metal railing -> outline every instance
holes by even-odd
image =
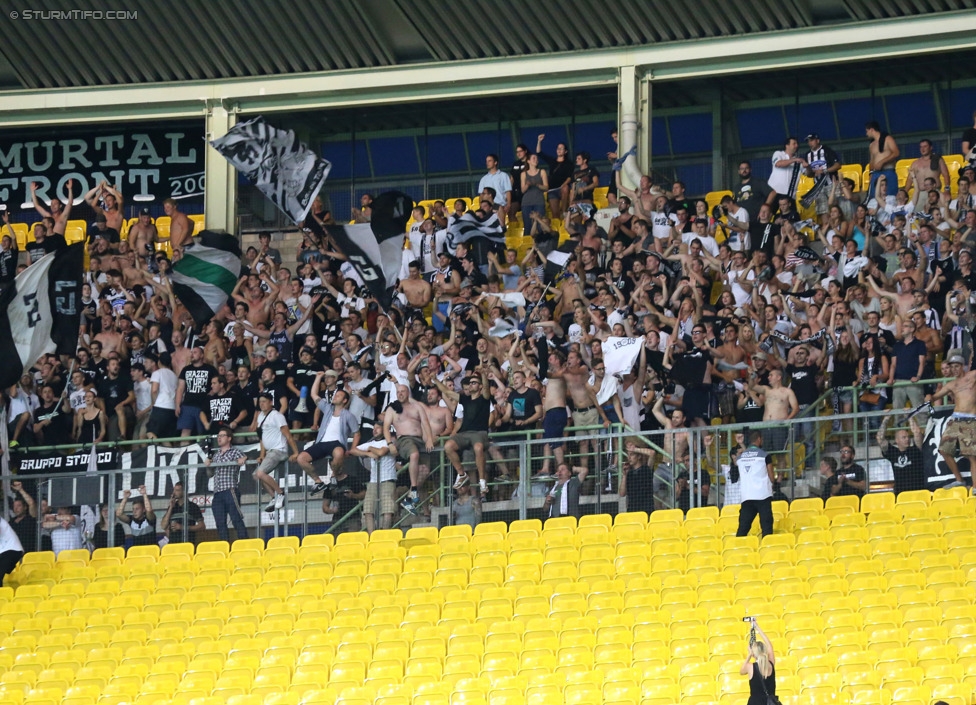
[[[580,496],[580,513],[616,513],[634,505],[653,509],[725,506],[728,492],[725,474],[729,451],[737,442],[736,435],[751,430],[765,430],[785,440],[782,448],[769,449],[775,460],[781,496],[791,499],[819,493],[822,482],[818,471],[822,458],[836,455],[843,443],[851,445],[868,475],[868,491],[888,489],[892,478],[880,456],[873,431],[884,417],[901,417],[905,410],[820,415],[833,389],[827,391],[801,416],[791,420],[640,432],[621,425],[566,428],[566,464],[586,470]],[[94,473],[63,472],[16,476],[39,501],[46,500],[49,507],[107,504],[109,517],[108,545],[114,545],[114,510],[123,490],[145,483],[156,513],[158,531],[175,482],[182,481],[190,500],[208,508],[213,486],[205,477],[204,455],[193,445],[183,450],[177,465],[163,461],[150,467],[136,467],[130,454],[119,467]],[[538,472],[551,454],[540,429],[491,435],[486,459],[490,496],[481,505],[482,521],[543,518],[545,497],[553,481]],[[252,458],[243,471],[241,508],[249,535],[273,536],[356,530],[364,507],[361,501],[346,505],[342,515],[334,515],[310,496],[310,481],[296,464],[284,462],[279,479],[286,496],[285,509],[266,513],[261,509],[267,498],[249,476],[257,464]],[[442,526],[454,522],[453,469],[445,456],[442,442],[432,456],[429,485],[418,516],[402,514],[393,525],[404,529],[417,522]],[[629,452],[628,443],[643,449],[653,474],[651,496],[635,496],[629,486],[626,498],[619,494],[621,474]],[[177,534],[170,531],[169,540],[192,540],[200,537],[184,526]],[[144,440],[99,445],[119,450],[147,444]],[[78,445],[31,448],[31,452],[76,450]],[[208,533],[215,529],[212,512],[204,512]],[[207,437],[164,439],[176,445]],[[38,547],[50,532],[37,526]],[[347,473],[359,470],[355,460],[347,457]],[[687,449],[687,459],[670,455],[675,448]],[[470,453],[461,456],[465,466],[474,462]]]

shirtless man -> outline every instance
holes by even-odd
[[[140,211],[138,222],[131,227],[128,234],[128,239],[136,256],[146,261],[150,269],[154,268],[155,247],[158,236],[158,231],[150,216],[149,208],[145,208]]]
[[[965,359],[957,351],[953,351],[946,361],[949,376],[955,378],[937,389],[931,398],[933,402],[950,394],[955,405],[952,416],[944,428],[939,447],[939,452],[948,467],[960,485],[972,485],[972,474],[976,464],[976,370],[965,371]],[[963,477],[956,461],[956,446],[958,442],[959,454],[969,459],[970,479],[968,483]]]
[[[916,325],[915,337],[926,345],[926,364],[923,373],[924,377],[930,378],[935,376],[935,356],[943,352],[942,337],[938,331],[928,326],[925,312],[921,310],[917,310],[911,315],[911,319]]]
[[[870,184],[866,198],[873,196],[876,182],[880,176],[884,175],[889,186],[889,192],[893,193],[898,183],[895,165],[900,155],[899,147],[892,136],[882,131],[878,122],[872,120],[865,124],[865,133],[869,140],[869,166],[871,173]]]
[[[639,183],[638,190],[634,191],[627,189],[621,185],[620,170],[616,174],[616,180],[618,193],[628,196],[631,200],[637,215],[646,218],[654,209],[655,203],[657,196],[662,195],[657,189],[653,189],[650,177],[642,175]]]
[[[73,179],[68,179],[66,184],[68,199],[68,204],[63,204],[57,197],[52,197],[50,204],[50,210],[46,209],[41,203],[36,192],[39,185],[35,182],[31,182],[31,187],[32,201],[36,211],[44,218],[54,218],[54,225],[52,232],[64,236],[68,220],[72,209],[73,201]]]
[[[583,362],[579,352],[572,351],[567,356],[567,363],[561,373],[573,404],[573,427],[591,427],[602,423],[604,428],[609,428],[610,422],[604,410],[599,403],[595,391],[588,383],[591,371]],[[593,442],[593,453],[597,452],[596,443],[589,440],[579,440],[580,466],[587,466],[587,459]],[[577,437],[591,435],[595,432],[591,429],[574,431]]]
[[[714,367],[715,373],[722,381],[721,389],[717,389],[719,408],[719,413],[723,418],[724,423],[732,423],[735,414],[736,400],[736,390],[733,384],[740,376],[740,370],[734,366],[747,363],[747,353],[737,344],[738,328],[734,325],[727,325],[722,332],[723,343],[711,350],[712,358],[716,358]]]
[[[123,198],[117,189],[111,186],[104,180],[85,194],[85,200],[97,214],[105,217],[107,227],[114,229],[117,233],[121,233],[123,222],[122,210],[123,204]]]
[[[262,325],[267,325],[271,317],[275,296],[266,295],[259,283],[252,284],[249,277],[241,277],[232,294],[232,298],[236,301],[248,305],[245,313],[246,319],[252,328]],[[246,297],[240,293],[242,287],[247,293]]]
[[[918,190],[918,184],[923,184],[927,178],[932,178],[936,185],[936,189],[940,188],[945,194],[950,194],[950,177],[947,164],[941,155],[934,154],[932,142],[928,139],[922,139],[919,144],[920,157],[913,162],[909,168],[908,180],[915,183]]]
[[[121,333],[119,333],[115,326],[115,320],[111,314],[106,314],[102,316],[102,328],[100,333],[95,336],[95,339],[101,343],[104,356],[107,357],[113,352],[120,352],[124,345]]]
[[[425,480],[429,469],[429,460],[423,464],[425,472],[421,474],[421,453],[430,454],[434,447],[434,438],[428,417],[426,406],[412,399],[409,387],[398,383],[396,387],[396,400],[386,410],[383,422],[383,433],[391,452],[402,461],[409,463],[410,492],[400,504],[409,514],[417,514],[420,505],[418,490]],[[396,438],[391,434],[393,429],[396,433]]]
[[[432,437],[435,439],[452,435],[454,430],[454,417],[450,409],[445,405],[441,405],[442,397],[439,387],[433,386],[428,390],[427,401],[427,415],[431,430]]]
[[[547,381],[543,398],[544,405],[543,428],[543,438],[547,441],[544,450],[545,456],[540,476],[545,477],[550,475],[550,458],[555,454],[556,466],[564,463],[564,433],[568,422],[566,384],[563,378],[563,366],[565,359],[560,351],[551,351],[548,357],[548,366]]]
[[[683,411],[679,408],[673,409],[669,418],[664,412],[665,397],[661,393],[655,401],[652,411],[655,417],[665,430],[665,439],[662,447],[666,455],[670,460],[672,464],[676,463],[687,454],[689,446],[689,435],[687,429],[687,421]]]
[[[902,289],[902,293],[891,293],[880,288],[872,277],[868,277],[867,279],[875,293],[880,297],[889,299],[896,306],[899,316],[904,320],[908,319],[914,306],[914,290],[913,286],[915,282],[914,277],[910,274],[903,274],[902,277],[905,285]]]
[[[170,241],[174,255],[178,252],[182,255],[182,249],[192,241],[193,224],[185,214],[179,211],[179,206],[177,201],[171,198],[169,198],[163,201],[164,213],[171,218],[170,231]]]
[[[794,418],[799,411],[799,405],[794,392],[791,388],[782,386],[783,374],[780,369],[772,369],[769,373],[769,386],[756,385],[754,374],[750,379],[750,388],[761,393],[764,398],[764,422],[783,421]],[[763,429],[764,446],[769,452],[774,453],[784,450],[788,436],[788,426]]]
[[[190,358],[191,354],[190,350],[184,346],[185,336],[183,332],[177,329],[172,332],[171,339],[174,350],[171,356],[172,366],[173,371],[178,378],[183,368],[190,364]]]
[[[421,277],[420,261],[414,260],[408,264],[408,278],[400,281],[397,290],[405,296],[408,306],[418,311],[422,311],[433,299],[433,286]]]

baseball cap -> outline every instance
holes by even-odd
[[[961,354],[953,354],[955,355],[950,355],[946,361],[947,364],[958,364],[965,365],[965,360]]]
[[[768,360],[768,357],[766,353],[759,351],[752,355],[752,358],[755,359],[764,360]]]
[[[329,369],[324,372],[324,376],[328,377],[332,376],[333,377],[338,377],[338,372],[332,369]]]
[[[819,134],[814,132],[815,133],[810,133],[805,137],[806,141],[816,140],[820,140],[820,138]]]
[[[259,357],[267,359],[266,358],[266,352],[262,349],[258,348],[260,349],[255,349],[251,354],[252,357]]]
[[[141,215],[145,215],[147,216],[151,215],[151,212],[149,208],[142,208],[140,211],[140,217]]]
[[[466,277],[461,281],[460,285],[460,289],[468,288],[473,287],[473,283],[471,279]]]
[[[314,356],[315,352],[312,348],[306,346],[301,348],[300,353],[301,354],[307,353]]]
[[[266,399],[270,401],[274,401],[274,395],[268,392],[263,392],[258,395],[259,400],[260,399]]]

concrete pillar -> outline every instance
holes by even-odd
[[[237,235],[237,216],[236,207],[237,185],[237,173],[227,160],[208,144],[206,148],[205,165],[205,204],[206,228],[214,230],[223,230]],[[208,104],[205,132],[208,141],[225,135],[237,122],[236,108],[230,109],[219,101]]]

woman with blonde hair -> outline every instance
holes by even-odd
[[[751,624],[749,647],[749,652],[740,669],[740,674],[750,676],[750,695],[747,705],[766,705],[770,702],[778,702],[775,696],[776,683],[775,678],[775,657],[772,645],[768,637],[753,618]]]

